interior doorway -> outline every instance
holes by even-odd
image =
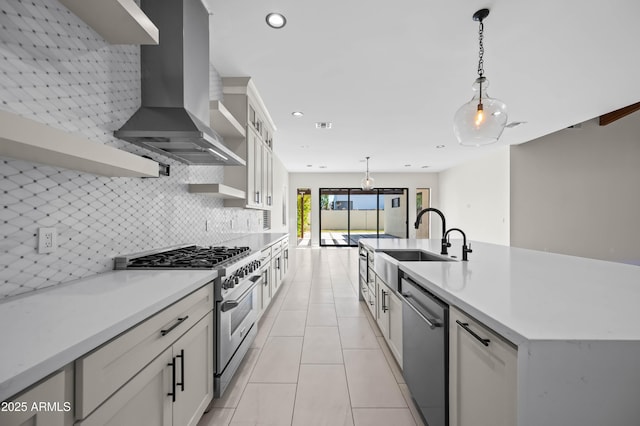
[[[416,216],[422,209],[430,207],[430,188],[416,188]],[[416,231],[416,238],[429,238],[429,233],[430,223],[429,221],[430,215],[426,214],[421,217],[421,224]]]
[[[297,188],[297,245],[300,247],[311,247],[311,190],[308,188]]]

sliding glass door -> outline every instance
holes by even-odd
[[[320,246],[357,246],[359,238],[408,238],[408,223],[407,188],[383,188],[366,191],[361,189],[351,188],[320,188]]]

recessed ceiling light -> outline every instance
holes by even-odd
[[[307,149],[311,146],[308,145],[300,145],[300,148]]]
[[[444,145],[437,145],[436,148],[439,149],[443,148],[446,146]]]
[[[313,166],[310,164],[309,163],[306,167],[310,168],[311,167]]]
[[[405,164],[404,167],[411,167],[411,164]]]
[[[284,27],[286,24],[286,19],[283,14],[277,13],[269,13],[266,17],[266,21],[269,26],[275,29],[279,29]]]
[[[430,166],[426,165],[422,165],[424,166],[421,166],[421,168],[427,168]]]
[[[330,122],[316,122],[315,124],[316,128],[321,129],[331,129],[332,127],[332,123]]]
[[[319,168],[324,169],[328,167],[323,165],[321,166],[319,166]]]
[[[294,116],[295,117],[300,117],[304,116],[304,113],[299,111],[295,111],[290,114]]]

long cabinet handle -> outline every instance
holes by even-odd
[[[175,359],[180,358],[181,360],[181,380],[180,382],[176,382],[175,385],[178,386],[178,384],[181,388],[181,391],[184,392],[185,378],[184,379],[185,362],[184,353],[184,349],[181,349],[180,354],[181,355],[176,355]],[[173,361],[176,362],[178,361]],[[174,392],[175,394],[175,389]]]
[[[422,320],[426,322],[431,329],[437,328],[438,327],[442,327],[442,324],[438,322],[434,319],[429,319],[424,316],[417,308],[410,303],[408,299],[411,297],[411,293],[401,293],[403,294],[401,295],[405,297],[405,301],[406,306],[410,307]]]
[[[174,356],[171,361],[168,365],[172,367],[172,391],[167,394],[167,395],[172,397],[172,402],[176,402],[176,359]]]
[[[175,323],[167,329],[165,329],[161,330],[161,335],[164,336],[168,334],[170,332],[187,319],[190,317],[187,315],[183,316],[185,317],[179,317]]]
[[[456,323],[468,332],[475,338],[481,342],[484,346],[488,347],[490,342],[490,339],[485,339],[480,336],[470,329],[468,323],[464,323],[456,319]]]
[[[387,312],[388,310],[388,306],[385,305],[385,298],[388,294],[385,290],[381,290],[381,296],[382,294],[381,301],[381,308],[383,312]]]

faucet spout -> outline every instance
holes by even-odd
[[[442,229],[441,250],[441,254],[446,255],[448,254],[447,248],[448,246],[447,241],[445,237],[446,227],[446,220],[443,213],[439,210],[435,208],[426,208],[420,211],[417,216],[416,221],[414,225],[417,230],[419,227],[421,218],[425,213],[430,212],[434,212],[440,216],[442,223]]]
[[[462,234],[463,239],[462,252],[462,260],[464,261],[468,261],[468,253],[472,253],[472,250],[469,243],[468,247],[465,233],[460,229],[458,228],[451,228],[445,232],[445,238],[448,242],[449,235],[452,231],[456,231]],[[449,245],[450,247],[450,245],[447,241],[447,245]]]

